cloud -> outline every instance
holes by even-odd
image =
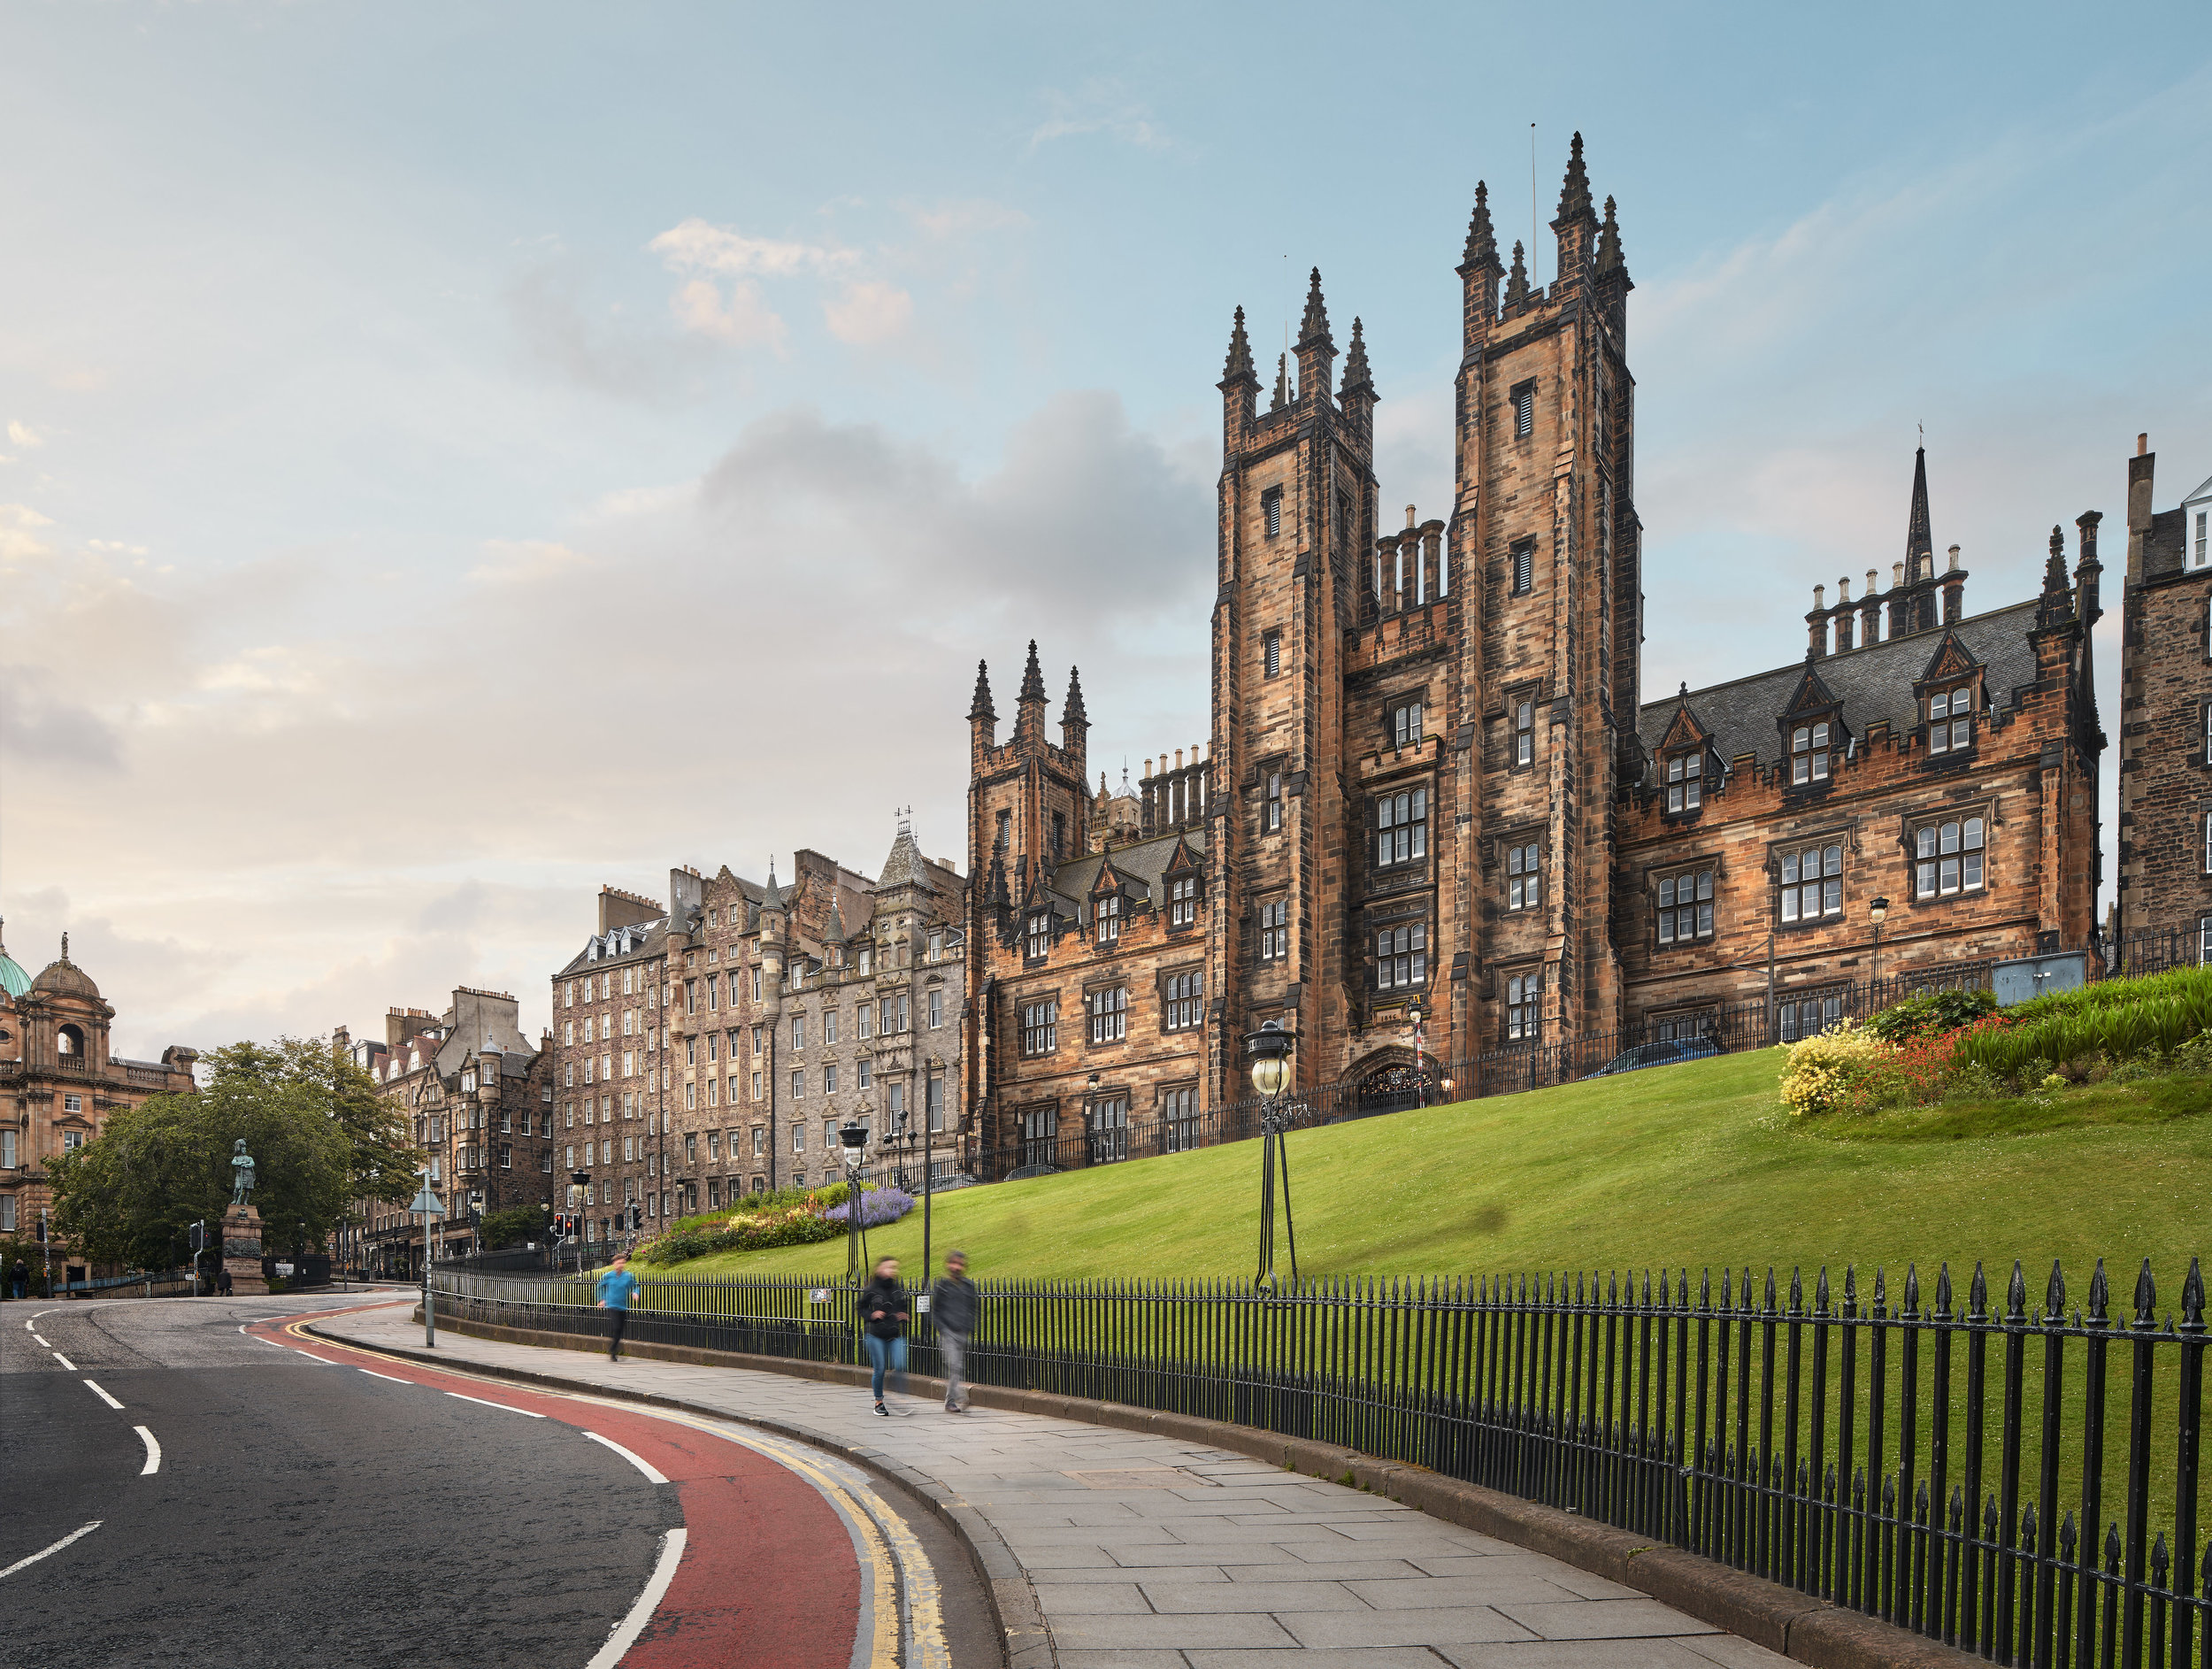
[[[928,205],[905,204],[901,207],[912,224],[932,239],[941,240],[971,236],[979,234],[1025,227],[1032,224],[1031,218],[1018,209],[987,199],[956,199]]]
[[[1072,94],[1056,88],[1046,89],[1040,97],[1048,114],[1030,133],[1027,148],[1033,154],[1046,144],[1067,138],[1099,135],[1141,150],[1163,152],[1172,148],[1172,142],[1155,119],[1149,107],[1130,96],[1120,81],[1094,79]]]
[[[502,299],[526,357],[589,389],[633,400],[661,402],[684,390],[687,356],[672,338],[647,335],[612,310],[588,311],[578,298],[576,274],[564,265],[549,264],[531,270],[509,285]]]
[[[733,285],[726,298],[722,291],[710,281],[702,278],[686,282],[671,299],[672,311],[682,327],[734,347],[766,346],[780,349],[786,334],[784,320],[765,303],[757,286],[742,281]]]
[[[43,445],[46,437],[19,420],[10,419],[6,427],[7,437],[12,443],[27,448],[35,448]]]
[[[902,335],[913,322],[913,302],[908,292],[882,281],[863,281],[848,285],[837,299],[824,301],[824,312],[829,330],[839,340],[853,346],[878,346]]]
[[[457,981],[518,991],[534,1028],[550,972],[581,942],[602,882],[657,894],[673,862],[761,873],[766,854],[807,844],[872,873],[891,842],[890,806],[912,801],[927,849],[958,860],[974,663],[989,656],[1005,704],[1033,635],[1063,690],[1069,664],[1082,664],[1096,764],[1108,768],[1205,734],[1214,460],[1185,461],[1102,392],[1058,396],[1011,424],[995,462],[965,468],[932,442],[788,406],[748,426],[703,472],[603,494],[544,531],[477,543],[472,557],[363,609],[357,563],[319,551],[151,580],[115,552],[40,565],[1,592],[0,840],[12,873],[51,882],[63,901],[7,916],[30,939],[71,926],[65,900],[88,902],[144,941],[81,941],[130,1052],[350,1024],[373,1030],[390,1004],[439,1007]]]
[[[35,530],[53,526],[52,519],[21,504],[0,504],[0,563],[25,562],[50,555],[50,548]]]
[[[729,275],[789,275],[849,269],[858,258],[853,251],[828,245],[749,237],[732,227],[716,226],[694,216],[655,237],[648,246],[675,272],[709,272]]]

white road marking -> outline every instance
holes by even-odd
[[[50,1342],[36,1333],[33,1331],[32,1335],[35,1342],[44,1348],[51,1349]]]
[[[134,1427],[144,1442],[148,1450],[146,1461],[142,1470],[141,1476],[153,1475],[159,1471],[162,1457],[162,1451],[157,1441],[149,1428],[143,1426]]]
[[[582,1435],[612,1450],[627,1461],[644,1475],[650,1483],[657,1485],[669,1483],[669,1479],[630,1450],[595,1432],[584,1430]]]
[[[119,1411],[125,1406],[115,1399],[95,1381],[88,1377],[81,1381],[111,1408]]]
[[[533,1411],[523,1410],[511,1405],[474,1397],[453,1391],[445,1391],[446,1395],[487,1406],[492,1407],[533,1418],[547,1418],[544,1414]]]
[[[666,1532],[654,1573],[632,1608],[585,1669],[616,1669],[631,1646],[634,1643],[671,1585],[687,1540],[687,1531],[680,1527]]]
[[[412,1384],[415,1382],[399,1377],[382,1373],[365,1368],[357,1370],[366,1374],[396,1383],[406,1384]]]
[[[87,1524],[43,1550],[0,1570],[0,1579],[4,1579],[58,1551],[100,1527],[104,1521],[96,1520]]]
[[[50,1352],[66,1371],[76,1372],[75,1365],[65,1356],[57,1350]]]

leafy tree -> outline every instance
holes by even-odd
[[[94,1261],[157,1268],[183,1260],[188,1225],[204,1219],[213,1234],[231,1195],[233,1143],[242,1137],[257,1166],[253,1202],[263,1220],[265,1245],[285,1250],[320,1246],[358,1197],[400,1201],[411,1196],[418,1158],[406,1143],[401,1111],[380,1096],[368,1074],[322,1041],[285,1038],[270,1046],[245,1041],[204,1057],[210,1075],[204,1088],[154,1096],[141,1106],[112,1115],[98,1139],[52,1163],[57,1227]]]
[[[542,1238],[549,1224],[551,1213],[542,1203],[528,1204],[488,1213],[483,1219],[479,1230],[485,1250],[495,1250],[522,1244],[534,1238]]]

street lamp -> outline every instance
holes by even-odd
[[[1875,896],[1869,904],[1869,916],[1873,927],[1873,965],[1870,984],[1878,983],[1881,927],[1889,906],[1889,902],[1886,896]],[[1879,1001],[1877,994],[1870,990],[1870,1002]]]
[[[1285,1122],[1279,1104],[1290,1074],[1288,1056],[1296,1040],[1274,1019],[1245,1038],[1253,1086],[1262,1098],[1263,1165],[1261,1193],[1260,1254],[1256,1285],[1275,1286],[1274,1228],[1277,1175],[1279,1169],[1284,1227],[1293,1285],[1296,1284],[1294,1228],[1291,1215]]]
[[[1425,1107],[1425,1078],[1423,1065],[1425,1014],[1418,996],[1410,1001],[1407,1009],[1407,1017],[1413,1035],[1417,1083],[1417,1106]]]
[[[849,1122],[838,1131],[842,1159],[848,1172],[848,1280],[856,1291],[858,1287],[860,1249],[859,1239],[863,1170],[868,1131],[858,1122]]]
[[[578,1271],[580,1275],[583,1270],[583,1260],[588,1238],[588,1224],[582,1210],[591,1198],[591,1173],[587,1169],[572,1171],[569,1182],[569,1210],[576,1223]]]

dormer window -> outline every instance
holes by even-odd
[[[1932,755],[1969,749],[1973,745],[1974,689],[1970,684],[1952,689],[1933,691],[1927,699],[1928,715],[1928,748]]]
[[[1830,775],[1830,723],[1823,720],[1794,727],[1792,735],[1792,785],[1798,786],[1826,781]]]
[[[1122,899],[1119,894],[1109,894],[1095,899],[1094,905],[1096,942],[1102,949],[1118,943],[1120,935]]]
[[[1033,961],[1043,960],[1048,951],[1050,937],[1050,917],[1048,911],[1041,911],[1032,913],[1028,921],[1025,952],[1026,958]]]
[[[864,942],[858,948],[858,972],[863,977],[871,975],[872,972],[873,954],[872,944]]]
[[[1701,805],[1703,753],[1700,751],[1671,757],[1666,766],[1667,809],[1670,813],[1698,811]]]
[[[1169,924],[1171,928],[1187,927],[1194,924],[1199,883],[1195,874],[1174,877],[1170,882]]]

